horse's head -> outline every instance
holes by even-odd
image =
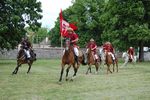
[[[69,50],[70,46],[70,40],[71,39],[67,38],[65,40],[65,50]]]
[[[127,52],[123,52],[122,57],[123,58],[128,58],[128,56],[129,56]]]
[[[98,52],[101,59],[102,60],[104,61],[105,59],[105,53],[103,47],[102,47],[98,48],[98,50],[100,52]]]
[[[33,61],[37,60],[36,59],[36,53],[34,53],[34,50],[31,50],[30,53]]]

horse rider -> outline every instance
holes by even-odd
[[[74,32],[72,28],[67,28],[67,30],[68,34],[67,34],[66,38],[69,38],[72,46],[73,46],[75,56],[75,60],[77,63],[78,65],[78,60],[79,52],[77,44],[77,42],[79,39],[78,35]]]
[[[127,50],[128,56],[129,54],[129,59],[133,60],[134,54],[134,49],[135,48],[131,47]]]
[[[23,51],[24,50],[26,57],[27,61],[28,60],[31,58],[30,51],[31,47],[32,48],[31,44],[27,37],[23,38],[22,39],[21,43],[22,47]]]
[[[115,54],[114,56],[115,51],[111,43],[109,42],[107,42],[103,44],[103,49],[105,53],[105,55],[107,51],[109,55],[110,54],[112,57],[113,63],[115,60]]]
[[[97,63],[98,59],[98,55],[96,53],[97,46],[96,43],[92,37],[86,47],[87,48],[86,53],[87,55],[89,48],[90,48],[94,56],[94,59]]]

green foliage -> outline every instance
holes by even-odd
[[[74,4],[64,11],[63,10],[63,15],[65,19],[69,22],[77,22],[78,30],[76,31],[79,35],[79,44],[81,47],[85,47],[85,43],[91,38],[95,39],[98,45],[100,45],[107,41],[109,41],[114,45],[115,49],[122,51],[126,51],[130,46],[132,46],[136,48],[140,47],[140,59],[142,58],[143,60],[143,46],[150,46],[149,44],[150,40],[150,1],[148,0],[76,0],[72,3]],[[57,20],[55,27],[53,30],[54,34],[58,34],[59,26],[58,21],[60,20]],[[58,41],[60,36],[58,35],[54,35],[51,37],[56,36],[52,43],[57,41],[57,44],[54,45],[56,45],[60,44],[60,41]]]
[[[105,10],[102,16],[101,15],[101,20],[104,24],[104,29],[102,37],[104,37],[103,40],[104,41],[110,40],[118,49],[122,50],[126,50],[129,46],[133,46],[137,47],[139,46],[139,42],[143,41],[144,42],[150,41],[150,34],[149,25],[148,21],[145,21],[145,16],[146,10],[144,5],[142,1],[140,0],[131,1],[131,0],[124,1],[118,0],[119,1],[114,0],[110,0],[105,7]]]
[[[91,39],[89,38],[94,38],[100,46],[101,42],[102,27],[102,23],[99,20],[99,15],[102,13],[104,4],[104,0],[76,0],[73,4],[72,6],[71,6],[67,9],[63,11],[63,15],[64,19],[70,23],[76,22],[78,27],[78,30],[76,32],[79,36],[79,43],[78,41],[79,46],[84,47],[85,47],[85,43],[89,41]],[[59,17],[56,22],[55,26],[52,30],[52,35],[51,37],[52,41],[52,45],[60,46],[60,39],[59,22]]]
[[[37,2],[37,0],[1,0],[0,3],[0,49],[4,49],[4,48],[8,49],[13,48],[11,49],[15,48],[15,47],[21,39],[21,37],[25,35],[25,33],[26,33],[24,28],[26,24],[27,25],[29,26],[33,29],[31,30],[35,30],[42,25],[38,22],[36,21],[42,18],[42,15],[39,13],[42,12],[41,7],[41,2]]]
[[[35,35],[34,36],[34,43],[38,43],[43,41],[42,40],[49,36],[48,31],[48,29],[46,28],[39,28]]]

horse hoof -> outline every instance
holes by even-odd
[[[72,82],[76,77],[74,75],[71,79]]]
[[[72,81],[73,81],[73,79],[69,80]]]
[[[28,75],[30,72],[27,72]]]
[[[68,78],[66,78],[66,81],[68,81]]]
[[[57,82],[59,83],[57,84],[62,85],[62,82],[60,81]]]
[[[12,72],[12,76],[13,75],[18,73]]]

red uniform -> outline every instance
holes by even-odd
[[[90,48],[94,53],[95,54],[96,54],[96,50],[97,46],[95,42],[93,43],[89,42],[87,46],[87,48]]]
[[[103,48],[105,51],[114,53],[114,49],[112,45],[110,44],[106,44],[106,42],[103,46]]]
[[[134,48],[129,48],[128,51],[127,51],[131,59],[131,54],[133,57],[134,53]]]
[[[74,33],[70,34],[69,34],[65,37],[70,38],[71,41],[76,40],[78,37],[78,35]],[[73,41],[75,42],[70,42],[74,45],[72,46],[77,46],[77,42],[76,44],[77,41]]]

